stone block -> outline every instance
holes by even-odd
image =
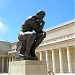
[[[47,68],[46,61],[32,60],[24,60],[20,61],[17,61],[9,62],[9,75],[47,75]]]

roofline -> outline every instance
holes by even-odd
[[[5,41],[0,41],[0,42],[8,44],[11,44],[11,42]]]
[[[15,42],[11,42],[11,44],[17,43],[18,41],[17,39]]]
[[[71,19],[73,20],[70,20],[66,22],[59,24],[53,27],[49,28],[45,30],[47,32],[54,29],[64,26],[69,25],[67,24],[75,23],[75,19]]]

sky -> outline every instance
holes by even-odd
[[[44,30],[49,29],[47,28],[51,28],[55,26],[65,22],[71,20],[75,18],[74,13],[74,8],[75,10],[74,5],[75,0],[0,0],[0,41],[3,41],[14,42],[18,40],[18,34],[21,28],[21,26],[28,16],[31,16],[37,13],[39,9],[40,10],[44,10],[46,12],[46,16],[44,18],[45,23]]]

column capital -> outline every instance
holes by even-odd
[[[52,49],[53,52],[55,49]]]
[[[65,48],[70,48],[70,46],[66,46]]]
[[[63,48],[61,47],[57,49],[59,49],[59,50]]]
[[[47,53],[49,50],[46,50]]]

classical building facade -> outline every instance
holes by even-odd
[[[46,38],[44,40],[36,50],[36,55],[38,56],[39,60],[44,61],[48,62],[47,63],[47,70],[50,71],[54,72],[55,73],[75,73],[75,20],[71,20],[69,21],[64,23],[56,26],[52,28],[46,30],[46,34],[47,34]],[[0,41],[0,73],[4,72],[8,72],[9,61],[12,61],[10,62],[14,61],[15,58],[14,58],[16,50],[15,51],[17,42],[12,43],[8,42]]]

